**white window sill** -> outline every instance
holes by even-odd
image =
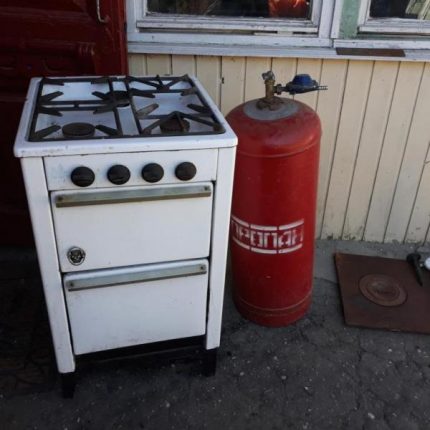
[[[430,42],[401,40],[397,41],[373,40],[334,40],[311,37],[295,37],[279,35],[263,36],[214,35],[206,34],[175,34],[173,38],[170,33],[140,33],[134,32],[128,34],[128,53],[133,54],[164,54],[187,55],[238,56],[269,57],[302,58],[349,59],[355,60],[410,61],[430,61]],[[404,49],[405,57],[394,57],[373,55],[369,56],[355,55],[338,55],[335,48]]]

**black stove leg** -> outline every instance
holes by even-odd
[[[70,372],[72,373],[64,373],[60,374],[61,382],[61,386],[62,394],[63,398],[68,399],[73,398],[76,384],[75,372]]]
[[[214,348],[216,349],[207,350],[204,352],[203,363],[203,367],[202,371],[204,376],[214,376],[216,372],[217,362],[217,358],[218,348]]]

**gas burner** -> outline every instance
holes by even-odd
[[[142,130],[142,135],[147,136],[152,135],[156,136],[169,135],[193,134],[189,132],[191,124],[196,125],[197,124],[205,126],[211,129],[204,134],[222,133],[224,130],[222,125],[214,121],[212,116],[203,117],[197,114],[190,114],[178,111],[175,111],[167,115],[152,116],[157,120]],[[156,130],[158,126],[162,133],[157,135]]]
[[[166,121],[161,124],[160,125],[160,130],[164,133],[168,134],[169,133],[185,133],[189,131],[190,127],[190,122],[184,119],[179,116],[175,116],[166,120]]]
[[[71,123],[67,124],[62,127],[62,132],[65,137],[74,139],[77,138],[90,138],[94,136],[96,128],[92,124],[88,123],[80,122]]]
[[[115,90],[107,93],[98,92],[98,91],[91,93],[95,96],[105,101],[114,103],[116,107],[126,107],[130,105],[130,101],[128,92],[124,90]]]

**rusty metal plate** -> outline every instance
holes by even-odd
[[[407,294],[405,288],[394,278],[386,275],[374,274],[369,274],[360,279],[359,284],[359,288],[361,292],[366,298],[375,303],[382,306],[398,306],[403,304],[407,298]]]
[[[405,260],[337,253],[335,259],[345,319],[346,324],[354,326],[430,334],[430,273],[423,270],[424,286],[419,285],[412,267]]]

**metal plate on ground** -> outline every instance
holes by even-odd
[[[420,333],[430,333],[430,274],[424,268],[423,273],[424,286],[419,285],[412,266],[405,261],[396,259],[337,253],[335,259],[344,313],[345,321],[347,325]]]

